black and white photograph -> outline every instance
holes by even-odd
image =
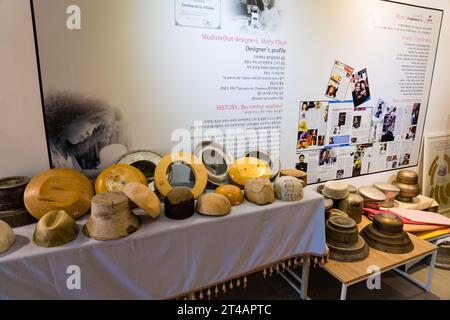
[[[231,0],[221,5],[226,6],[229,13],[229,18],[231,21],[240,25],[240,33],[276,32],[277,31],[282,21],[282,12],[278,9],[276,0]]]
[[[89,176],[96,176],[100,169],[104,168],[120,158],[120,156],[127,152],[126,141],[124,134],[124,126],[120,111],[113,108],[105,102],[91,98],[61,92],[46,96],[44,106],[46,127],[52,166],[54,168],[69,168],[79,170]]]

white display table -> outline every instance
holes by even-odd
[[[163,215],[155,221],[143,216],[141,228],[128,238],[110,242],[99,242],[86,237],[81,230],[87,218],[79,221],[80,233],[76,240],[64,246],[52,249],[40,248],[31,241],[35,225],[16,229],[17,241],[8,252],[0,256],[0,299],[169,299],[229,281],[292,257],[313,255],[321,256],[326,254],[323,197],[313,191],[306,189],[303,201],[292,203],[277,202],[272,205],[262,207],[247,203],[233,209],[233,213],[220,219],[196,215],[190,219],[182,221],[169,220]],[[66,281],[73,281],[71,266],[79,267],[81,289],[69,289]],[[306,296],[308,268],[304,268],[303,298]]]

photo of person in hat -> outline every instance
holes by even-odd
[[[120,114],[107,104],[101,101],[70,94],[62,93],[50,95],[45,98],[45,117],[48,141],[52,165],[55,168],[71,168],[82,172],[92,177],[99,173],[100,159],[100,151],[104,148],[113,144],[125,145],[125,140],[123,134]]]

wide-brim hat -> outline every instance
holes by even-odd
[[[352,262],[364,260],[369,255],[369,247],[361,236],[358,235],[358,229],[356,223],[351,218],[343,216],[333,216],[326,222],[326,237],[327,245],[330,251],[330,258],[337,261],[348,262]]]
[[[114,192],[110,193],[105,193],[97,194],[92,200],[91,216],[83,228],[83,233],[87,236],[97,240],[103,241],[114,240],[126,237],[137,231],[140,224],[140,219],[131,212],[128,198],[121,192]]]
[[[69,214],[62,210],[56,211],[56,210],[50,212],[43,216],[37,224],[33,237],[33,241],[39,246],[49,248],[61,246],[74,240],[78,234],[78,227],[74,219]]]
[[[225,216],[231,213],[232,206],[228,198],[223,195],[216,193],[208,193],[201,196],[198,198],[196,206],[196,210],[199,214],[207,216]]]
[[[153,218],[159,217],[161,212],[161,203],[157,195],[147,186],[140,183],[129,183],[124,187],[123,193],[135,204],[140,208],[144,210],[147,214]]]
[[[328,181],[330,182],[325,183],[322,193],[325,197],[335,200],[342,200],[348,197],[349,195],[349,187],[347,183],[339,181]]]
[[[375,217],[373,223],[365,227],[361,232],[361,236],[365,239],[369,246],[377,250],[389,253],[398,254],[402,254],[410,252],[414,249],[414,245],[406,232],[403,231],[403,223],[398,216],[391,214],[380,214]]]
[[[0,255],[4,253],[9,250],[12,245],[14,244],[16,237],[14,232],[10,226],[7,223],[0,220]]]
[[[24,203],[29,213],[38,220],[50,211],[59,210],[64,210],[74,218],[77,219],[81,217],[89,211],[91,204],[91,200],[94,195],[94,188],[88,178],[75,170],[59,168],[46,171],[34,177],[26,187],[24,195]]]
[[[207,171],[208,178],[208,182],[214,186],[219,186],[227,183],[229,166],[234,163],[234,156],[226,151],[225,147],[217,143],[210,141],[203,141],[196,147],[195,152],[195,156],[202,161]]]

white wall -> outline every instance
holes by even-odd
[[[0,0],[0,127],[0,176],[21,175],[33,175],[48,167],[48,162],[40,97],[29,0]],[[445,10],[440,42],[425,132],[430,133],[436,133],[450,130],[450,93],[448,88],[450,81],[450,19],[450,0],[404,0],[408,3],[438,8]],[[385,181],[395,173],[390,172],[348,180],[357,186],[370,184],[377,181]]]

